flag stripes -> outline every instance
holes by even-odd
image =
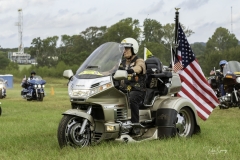
[[[179,61],[177,63],[175,60],[176,69],[179,62],[182,65],[183,69],[178,71],[181,81],[182,86],[181,90],[178,94],[178,96],[184,97],[190,100],[194,105],[197,111],[198,115],[201,119],[206,120],[209,116],[213,110],[219,103],[218,99],[217,99],[216,95],[210,86],[207,80],[204,75],[200,66],[196,59],[196,58],[192,50],[180,25],[179,24],[178,33],[178,40],[179,44],[177,50],[177,56]]]

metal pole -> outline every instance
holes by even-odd
[[[231,32],[233,35],[232,23],[232,5],[231,8]]]
[[[175,13],[175,46],[178,42],[177,41],[178,31],[179,17],[179,12],[177,11],[181,8],[175,8],[176,12]]]
[[[175,8],[176,12],[175,13],[175,37],[174,52],[172,54],[172,62],[174,63],[177,52],[176,49],[178,46],[178,33],[179,19],[179,12],[177,11],[181,8]],[[172,68],[173,66],[175,64],[172,64]]]

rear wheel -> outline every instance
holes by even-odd
[[[177,135],[181,137],[191,137],[194,132],[195,122],[193,112],[187,107],[183,107],[183,109],[182,107],[177,115],[177,120],[176,125]]]
[[[2,108],[0,106],[0,117],[2,113]]]
[[[59,124],[57,136],[58,137],[58,141],[60,148],[63,148],[65,146],[80,147],[84,147],[90,145],[91,138],[91,134],[90,127],[91,126],[87,125],[82,135],[79,135],[80,130],[81,130],[83,119],[81,118],[69,115],[64,115],[62,119]]]

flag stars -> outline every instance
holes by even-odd
[[[179,30],[177,31],[179,31],[178,38],[179,45],[178,50],[179,51],[181,52],[182,62],[182,63],[184,67],[188,66],[191,62],[195,60],[194,54],[193,53],[191,49],[191,47],[188,42],[186,37],[181,27],[182,26],[179,26]]]

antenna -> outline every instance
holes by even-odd
[[[231,8],[231,33],[233,33],[232,26],[232,5]]]
[[[24,53],[24,47],[22,41],[23,26],[23,18],[22,9],[18,9],[18,22],[15,23],[16,26],[18,26],[18,37],[19,41],[18,52],[20,53]]]

